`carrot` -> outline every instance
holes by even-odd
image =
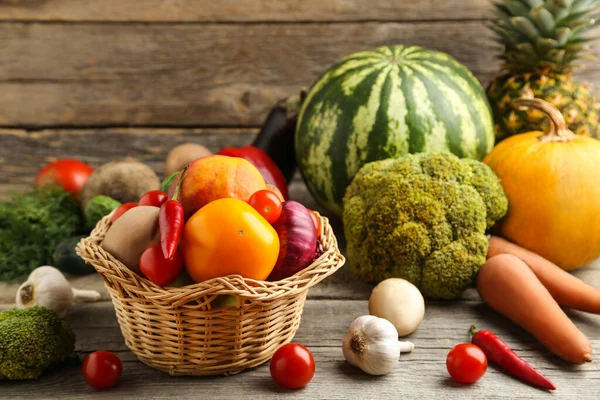
[[[552,352],[566,361],[576,364],[592,361],[592,349],[588,340],[566,315],[548,291],[525,262],[513,255],[507,254],[499,254],[489,259],[481,269],[478,276],[477,287],[482,299],[492,308],[510,319],[533,335]]]
[[[550,293],[557,303],[562,306],[592,313],[600,314],[600,291],[560,268],[555,264],[536,254],[517,245],[498,237],[492,236],[490,240],[490,247],[488,253],[488,258],[492,257],[498,254],[511,254],[518,257],[526,263]]]

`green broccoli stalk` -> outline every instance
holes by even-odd
[[[41,307],[33,307],[24,309],[10,309],[0,313],[0,376],[10,380],[36,379],[51,365],[62,361],[73,352],[75,343],[75,336],[68,324],[60,319],[54,311]]]
[[[369,163],[362,167],[347,190],[344,202],[343,222],[347,243],[348,262],[354,272],[365,281],[375,283],[391,277],[403,278],[415,284],[426,298],[452,299],[458,296],[475,281],[478,271],[485,262],[488,246],[486,231],[507,212],[508,202],[498,179],[491,169],[483,163],[468,159],[461,159],[449,153],[431,153],[413,155]]]

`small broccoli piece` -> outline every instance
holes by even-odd
[[[108,196],[98,195],[91,199],[87,204],[84,212],[86,228],[92,230],[96,225],[102,218],[110,213],[121,205],[120,202]]]
[[[399,159],[391,159],[364,164],[345,193],[343,218],[349,265],[358,276],[369,282],[376,283],[391,277],[403,278],[418,286],[425,297],[449,299],[459,296],[463,290],[472,285],[479,270],[485,262],[488,246],[485,232],[507,213],[508,202],[498,178],[490,168],[481,162],[468,159],[461,159],[449,153],[412,154]]]
[[[10,309],[0,313],[0,376],[10,380],[36,379],[51,365],[62,361],[74,351],[75,335],[67,323],[60,319],[56,313],[50,309],[39,307],[32,307],[24,309]]]

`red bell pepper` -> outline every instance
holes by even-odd
[[[273,185],[279,189],[285,200],[289,199],[286,180],[282,172],[266,152],[256,147],[248,145],[240,148],[227,147],[220,150],[217,154],[221,155],[246,159],[256,167],[264,178],[265,182]]]

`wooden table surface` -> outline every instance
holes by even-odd
[[[76,353],[82,358],[94,350],[109,350],[117,353],[123,361],[124,369],[120,384],[112,391],[98,392],[87,386],[77,365],[67,367],[30,382],[0,382],[0,399],[67,399],[92,398],[97,399],[136,398],[153,399],[182,398],[238,399],[244,396],[269,399],[396,399],[400,398],[445,399],[485,398],[508,399],[558,398],[563,399],[597,399],[600,386],[600,369],[597,361],[583,366],[568,365],[549,353],[531,336],[484,305],[474,289],[467,290],[459,301],[427,301],[425,318],[416,332],[406,338],[417,346],[412,354],[403,354],[394,371],[383,378],[370,376],[351,366],[344,359],[340,344],[352,319],[368,313],[368,299],[371,287],[357,280],[346,265],[332,277],[310,290],[302,318],[302,322],[294,341],[306,345],[315,357],[317,369],[314,379],[306,388],[294,392],[278,388],[271,380],[267,364],[234,376],[206,378],[190,377],[173,377],[154,370],[139,361],[127,348],[121,335],[113,308],[99,276],[94,275],[72,279],[72,286],[80,288],[93,288],[102,292],[104,301],[93,304],[75,304],[66,316],[77,335]],[[469,328],[473,323],[479,328],[492,330],[520,355],[553,381],[559,390],[552,394],[525,385],[491,365],[482,380],[473,385],[457,384],[449,378],[445,365],[446,355],[453,346],[469,340]],[[595,353],[600,353],[600,316],[568,311],[575,323],[590,339]],[[600,288],[600,262],[574,272],[577,276]],[[0,285],[0,302],[9,303],[14,296],[16,285]],[[311,205],[311,201],[306,192],[299,191],[294,198]],[[333,222],[343,246],[339,222]],[[1,308],[11,307],[6,303]]]

